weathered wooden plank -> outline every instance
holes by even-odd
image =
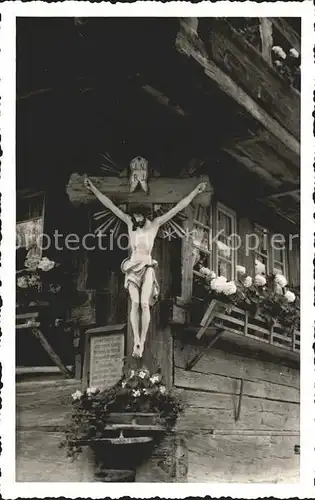
[[[216,21],[215,26],[209,27],[208,34],[205,35],[205,41],[208,48],[210,57],[237,83],[257,102],[272,116],[290,132],[297,138],[299,138],[300,127],[299,120],[295,119],[299,116],[300,110],[300,95],[284,80],[279,75],[272,66],[265,61],[260,53],[239,33],[234,29],[228,21],[220,19]]]
[[[207,182],[207,189],[201,194],[196,197],[195,201],[203,206],[209,206],[212,192],[212,188],[209,182],[208,176],[193,177],[187,178],[163,178],[159,177],[150,179],[150,194],[138,191],[134,193],[130,193],[129,182],[129,178],[125,177],[95,177],[91,176],[91,180],[100,191],[108,196],[117,203],[131,203],[133,202],[145,204],[160,203],[176,203],[191,192],[200,182]],[[67,193],[71,202],[75,204],[86,204],[91,202],[95,202],[95,195],[87,189],[84,184],[84,177],[74,172],[70,178],[67,187]]]
[[[212,61],[205,57],[204,52],[201,52],[199,47],[194,46],[192,41],[187,39],[187,36],[183,33],[179,33],[176,42],[177,49],[182,53],[189,57],[193,57],[204,69],[206,75],[225,93],[246,109],[249,113],[252,116],[291,150],[296,154],[299,155],[300,148],[298,140],[288,132],[278,121],[273,118],[251,97],[228,75]],[[296,113],[294,117],[294,122],[296,122]]]
[[[263,398],[243,396],[242,403],[241,415],[238,421],[235,420],[238,402],[238,396],[230,394],[223,394],[207,393],[200,391],[190,391],[185,391],[184,396],[187,406],[176,424],[176,429],[181,430],[188,430],[192,431],[205,429],[210,430],[243,430],[247,429],[256,430],[274,430],[299,431],[299,424],[300,407],[298,404],[268,400]]]
[[[28,323],[18,324],[15,326],[16,330],[24,329],[37,328],[41,325],[40,324],[39,322],[30,322]]]
[[[187,303],[191,298],[192,294],[193,282],[193,243],[192,238],[184,238],[182,244],[182,253],[181,257],[182,261],[182,278],[181,295],[181,299],[183,303]],[[184,230],[191,232],[193,229],[193,209],[190,205],[186,210],[187,219],[183,222]]]
[[[229,145],[229,150],[233,149],[240,157],[246,157],[254,161],[255,165],[259,164],[266,174],[268,174],[276,179],[286,183],[298,183],[299,179],[299,165],[293,165],[289,162],[287,162],[266,143],[263,142],[258,139],[256,140],[251,139],[239,140],[233,140],[235,146]]]
[[[39,316],[39,312],[38,311],[34,311],[32,312],[17,314],[16,316],[16,320],[28,319],[37,318]]]
[[[273,43],[272,30],[272,23],[269,18],[263,17],[259,17],[260,23],[260,33],[262,45],[262,56],[267,62],[271,64],[272,62],[271,51]]]
[[[158,446],[153,449],[151,456],[138,467],[136,473],[136,482],[185,482],[187,476],[188,460],[186,443],[183,437],[174,435],[167,435]]]
[[[294,388],[299,389],[300,385],[300,371],[280,364],[242,356],[237,354],[224,351],[220,349],[213,348],[195,365],[194,370],[203,373],[214,373],[218,375],[248,379],[252,381],[264,381]],[[199,352],[199,347],[186,344],[182,345],[180,341],[176,340],[174,348],[174,362],[175,366],[184,369],[188,360]]]
[[[175,384],[177,387],[201,390],[215,392],[233,394],[240,394],[240,379],[235,377],[231,377],[212,374],[205,374],[192,371],[187,371],[180,368],[175,368]],[[299,403],[300,399],[300,395],[298,389],[264,381],[253,381],[243,378],[243,395],[265,398],[272,400]]]
[[[71,412],[71,395],[75,390],[80,389],[80,381],[76,380],[62,380],[54,382],[27,382],[17,383],[16,389],[17,428],[22,428],[39,426],[64,426]]]
[[[73,306],[70,313],[71,319],[75,322],[77,321],[79,325],[90,325],[95,324],[96,320],[95,301],[95,290],[87,290],[78,292],[77,302]]]
[[[16,458],[16,480],[26,482],[69,482],[94,481],[94,468],[93,457],[89,457],[89,448],[85,449],[77,461],[71,462],[66,456],[66,451],[59,448],[59,443],[64,437],[62,433],[54,432],[49,432],[37,429],[32,431],[17,431]]]
[[[294,454],[294,446],[299,439],[295,436],[243,436],[215,436],[205,433],[200,433],[196,435],[187,436],[186,440],[189,455],[188,482],[208,482],[263,483],[290,483],[299,482],[299,457]]]

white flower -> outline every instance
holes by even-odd
[[[132,370],[131,369],[129,377],[130,379],[134,377],[135,376],[135,372],[136,371]]]
[[[234,281],[229,281],[231,282],[227,282],[223,290],[223,293],[228,296],[236,293],[237,289],[236,285]]]
[[[55,262],[53,261],[52,261],[46,257],[43,257],[38,264],[38,269],[40,269],[46,272],[50,270],[55,266]]]
[[[238,265],[236,267],[236,272],[242,275],[244,275],[246,272],[246,268],[244,266]]]
[[[20,276],[17,280],[17,286],[20,288],[27,288],[28,286],[28,280],[26,276]]]
[[[143,379],[145,378],[147,374],[146,371],[142,370],[140,371],[139,372],[139,377]]]
[[[278,46],[274,46],[273,48],[272,46],[272,51],[279,57],[283,59],[286,59],[286,54],[282,48],[283,47]]]
[[[292,57],[297,58],[299,57],[299,53],[295,48],[291,48],[289,52]]]
[[[218,276],[212,280],[210,285],[211,289],[219,293],[221,293],[224,291],[227,281],[226,277],[222,276]]]
[[[278,67],[282,66],[282,62],[278,60],[275,60],[274,63],[275,66]]]
[[[139,390],[133,390],[132,393],[134,397],[139,397],[141,395],[141,391]]]
[[[81,391],[80,390],[76,390],[72,395],[72,399],[75,400],[73,401],[81,399],[82,395],[83,395]]]
[[[201,267],[199,271],[203,276],[204,277],[208,280],[214,279],[216,277],[216,273],[210,269],[206,267]]]
[[[296,297],[294,293],[288,290],[287,290],[284,296],[285,296],[285,297],[289,303],[291,303],[295,301]]]
[[[151,392],[149,390],[145,388],[144,390],[143,388],[143,394],[147,395]]]
[[[153,385],[154,384],[159,382],[161,378],[159,374],[155,374],[150,377],[150,381]]]
[[[27,269],[35,271],[38,266],[39,260],[40,260],[38,255],[30,255],[26,257],[24,264]]]
[[[266,267],[264,263],[257,259],[255,261],[255,273],[258,274],[265,274],[266,271]]]
[[[283,290],[281,286],[278,284],[276,284],[275,291],[275,293],[281,295],[283,294]]]
[[[255,285],[260,286],[265,286],[266,284],[266,279],[263,275],[257,274],[256,273],[255,280]]]
[[[126,381],[122,381],[121,385],[123,389],[126,385]]]
[[[86,394],[89,396],[96,394],[99,390],[98,388],[94,387],[90,387],[86,389]]]
[[[244,280],[244,287],[246,287],[247,288],[252,286],[252,283],[253,281],[251,276],[247,276]]]
[[[280,275],[282,274],[277,274],[275,277],[275,283],[280,285],[283,289],[287,284],[287,281],[285,277],[286,276]]]
[[[161,394],[165,394],[166,392],[166,387],[162,385],[163,386],[160,386],[159,390]]]
[[[219,250],[220,253],[221,251],[222,256],[226,257],[226,258],[230,257],[231,253],[231,250],[229,246],[224,243],[220,241],[217,241],[217,245]]]
[[[211,274],[211,270],[209,268],[205,267],[201,267],[199,271],[201,275],[202,274],[204,276],[209,276]]]
[[[274,268],[273,271],[274,276],[276,276],[280,274],[281,276],[282,274],[282,270],[277,268]]]

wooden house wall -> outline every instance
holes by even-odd
[[[187,362],[199,349],[176,341],[174,348],[174,386],[183,391],[183,399],[187,407],[177,423],[177,431],[184,440],[187,452],[187,482],[294,482],[299,480],[299,458],[294,452],[294,446],[299,444],[299,371],[287,366],[226,352],[214,348],[197,363],[190,372],[184,369]],[[239,402],[241,378],[243,381],[243,393],[239,420],[235,421]]]

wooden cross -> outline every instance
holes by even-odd
[[[213,191],[208,176],[204,176],[184,178],[172,178],[154,177],[150,179],[148,193],[141,191],[130,192],[129,177],[127,176],[114,177],[92,176],[90,178],[94,185],[117,204],[123,203],[152,204],[160,204],[165,203],[170,204],[174,204],[178,202],[188,194],[201,182],[207,182],[207,189],[195,199],[195,203],[199,204],[206,207],[210,206],[211,196]],[[88,191],[84,185],[84,176],[74,173],[70,177],[67,187],[67,193],[71,202],[75,205],[92,203],[95,203],[95,196],[92,192]]]

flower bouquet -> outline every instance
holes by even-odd
[[[48,257],[39,258],[39,256],[28,256],[24,262],[25,268],[17,273],[16,287],[17,295],[17,303],[20,305],[24,305],[28,306],[39,302],[43,302],[51,296],[59,293],[62,287],[51,274],[51,271],[59,265],[57,263],[47,258]]]
[[[97,388],[91,387],[82,392],[78,390],[72,394],[72,414],[65,433],[65,438],[61,443],[61,447],[67,447],[67,457],[74,458],[82,451],[82,443],[97,441],[107,436],[106,426],[110,421],[112,414],[121,414],[125,416],[142,413],[145,415],[154,414],[158,423],[163,429],[168,430],[175,425],[178,415],[183,407],[177,395],[172,391],[168,391],[163,383],[160,372],[152,374],[145,368],[137,370],[129,370],[116,385],[109,389],[101,391]],[[142,427],[137,424],[137,428]]]

